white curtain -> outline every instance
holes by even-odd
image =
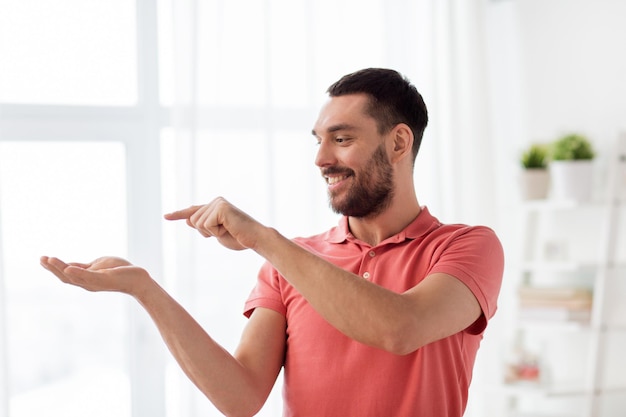
[[[431,135],[430,140],[435,148],[433,160],[437,167],[438,189],[441,215],[447,221],[458,221],[493,225],[496,219],[495,200],[496,156],[490,133],[488,68],[487,63],[486,14],[489,3],[485,1],[448,0],[431,2],[433,9],[433,23],[431,28],[432,50],[430,57],[432,72],[429,82],[434,85],[435,93],[431,102]]]
[[[6,299],[4,279],[4,275],[3,248],[2,239],[0,238],[0,339],[3,343],[0,344],[0,415],[8,415],[9,404],[8,361],[7,362],[8,354],[6,345],[7,337],[7,316]],[[0,221],[0,237],[2,236],[2,225]]]
[[[165,210],[207,202],[220,194],[256,218],[289,236],[314,234],[335,225],[337,218],[327,207],[324,185],[313,163],[316,149],[310,131],[328,86],[342,75],[361,68],[377,66],[392,67],[410,78],[425,97],[431,120],[415,170],[419,202],[429,206],[444,221],[489,223],[495,221],[492,153],[486,120],[487,96],[482,33],[484,1],[399,0],[391,2],[380,0],[179,0],[163,5],[164,24],[171,36],[174,86],[172,96],[172,130],[163,137]],[[253,252],[233,253],[179,225],[167,225],[165,233],[170,255],[166,260],[170,288],[216,340],[232,351],[245,320],[240,312],[262,261]],[[170,383],[174,415],[218,415],[172,365]],[[260,415],[280,415],[280,394],[275,392]]]

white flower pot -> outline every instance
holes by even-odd
[[[592,160],[574,160],[570,161],[553,161],[550,163],[551,183],[551,197],[558,200],[570,200],[582,202],[591,200],[593,188],[593,165]]]
[[[550,173],[547,169],[532,168],[534,169],[524,169],[520,172],[519,179],[521,198],[524,200],[530,200],[545,199],[548,195],[550,180]]]

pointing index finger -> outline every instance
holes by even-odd
[[[203,206],[190,206],[190,207],[172,212],[164,215],[164,218],[168,220],[178,220],[189,219],[198,209],[202,207]]]

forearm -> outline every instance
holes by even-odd
[[[226,415],[252,415],[259,409],[267,396],[268,388],[262,387],[251,371],[213,340],[183,307],[181,306],[155,282],[150,279],[142,287],[141,291],[134,295],[152,318],[172,354],[184,372],[218,409]]]

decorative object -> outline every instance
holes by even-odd
[[[580,134],[572,133],[563,136],[559,138],[552,144],[550,168],[552,188],[551,191],[551,197],[558,200],[570,200],[583,202],[591,200],[593,187],[593,160],[595,156],[595,152],[589,139],[585,136]]]
[[[523,152],[520,159],[522,170],[520,174],[520,186],[522,199],[529,200],[543,199],[547,197],[549,188],[550,176],[548,169],[548,147],[543,144],[531,144],[528,149]]]

